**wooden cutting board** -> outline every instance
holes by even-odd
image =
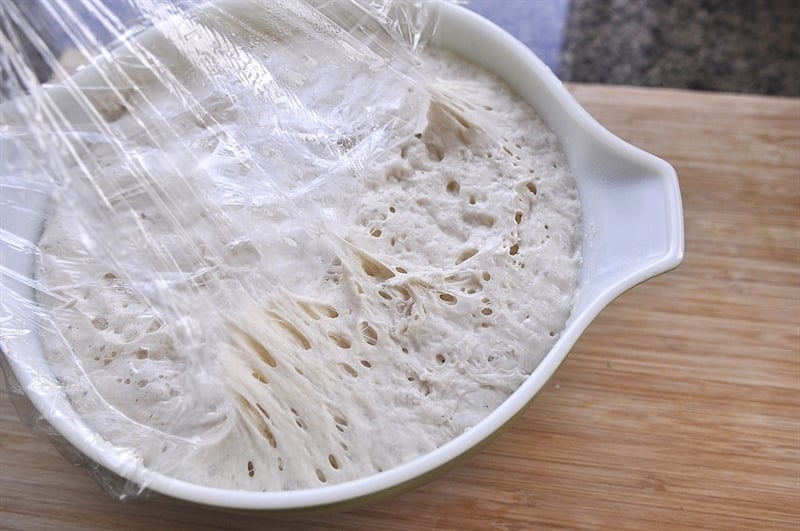
[[[800,529],[800,100],[649,89],[572,85],[573,93],[598,120],[623,138],[673,163],[682,185],[686,224],[686,260],[677,270],[638,287],[616,300],[593,324],[529,410],[504,435],[459,468],[417,490],[362,510],[289,522],[271,522],[260,515],[228,515],[160,497],[123,503],[107,498],[83,469],[70,466],[48,442],[34,436],[18,419],[7,397],[0,393],[0,528],[21,529],[113,528],[118,529],[205,528],[480,529],[576,528],[637,529],[663,528]]]

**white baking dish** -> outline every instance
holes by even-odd
[[[130,481],[169,496],[221,508],[291,512],[322,508],[340,509],[375,500],[425,482],[472,453],[498,433],[528,405],[560,365],[576,341],[602,309],[627,289],[679,265],[683,254],[683,229],[681,199],[676,174],[669,164],[626,143],[603,128],[583,110],[554,75],[534,54],[498,27],[462,7],[444,2],[437,4],[441,17],[434,44],[450,49],[501,76],[534,107],[560,139],[578,183],[584,214],[583,262],[577,302],[564,333],[542,362],[513,395],[472,429],[438,449],[392,470],[354,481],[307,490],[280,492],[247,492],[217,489],[186,483],[143,468],[141,464],[102,439],[76,417],[69,402],[54,383],[48,386],[49,370],[36,334],[14,338],[14,353],[8,357],[9,365],[33,404],[66,440],[99,465]],[[32,191],[6,190],[2,200],[26,206],[28,214],[16,217],[2,216],[2,231],[19,237],[19,241],[37,241],[42,229],[45,194]],[[11,239],[3,239],[2,260],[7,272],[2,278],[2,285],[20,296],[20,300],[34,301],[33,291],[25,281],[33,276],[33,254],[10,252]],[[13,328],[35,330],[28,306],[7,301],[17,322]],[[0,158],[9,161],[16,155],[8,144],[0,145]]]

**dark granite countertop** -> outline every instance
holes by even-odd
[[[704,90],[800,96],[800,2],[796,0],[612,0],[601,2],[594,0],[457,0],[500,25],[527,45],[564,81],[682,88]],[[42,5],[56,3],[51,0],[27,0],[9,8],[28,15],[30,23],[41,29],[44,40],[57,56],[69,44],[69,29],[47,24]],[[136,15],[128,0],[97,0],[124,21]],[[77,17],[86,16],[85,0],[68,0],[64,4],[76,9]],[[46,77],[48,70],[39,57],[34,67],[39,77]],[[8,33],[8,18],[0,9],[0,31]],[[100,30],[96,34],[101,41],[108,38],[108,32]],[[0,50],[0,71],[4,54]]]
[[[792,96],[800,96],[800,2],[794,0],[620,0],[469,0],[468,7],[492,20],[528,45],[565,81],[679,88]]]

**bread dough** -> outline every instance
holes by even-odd
[[[327,75],[343,75],[334,67],[317,82],[307,76],[292,97],[319,99],[324,121],[290,108],[285,115],[309,121],[286,125],[246,82],[242,94],[221,94],[212,84],[195,80],[193,108],[162,87],[131,96],[107,118],[108,138],[87,137],[82,143],[95,186],[108,201],[107,207],[67,201],[53,203],[41,242],[40,276],[48,291],[39,298],[50,319],[44,335],[51,365],[78,413],[96,432],[157,471],[198,484],[243,490],[288,490],[337,483],[384,471],[437,448],[475,425],[513,392],[554,344],[570,315],[579,275],[582,221],[576,184],[557,140],[536,114],[500,80],[446,51],[427,50],[416,79],[430,80],[423,85],[391,83],[354,70],[346,86],[368,86],[367,90],[331,93]],[[342,125],[359,118],[360,126],[341,130],[331,125],[339,106],[359,109],[363,116],[339,115]],[[269,103],[280,106],[285,96],[272,92]],[[281,141],[294,151],[281,152]]]

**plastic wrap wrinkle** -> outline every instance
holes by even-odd
[[[441,80],[424,63],[447,65],[447,56],[429,56],[425,46],[437,24],[427,2],[379,0],[219,0],[187,8],[184,2],[130,0],[142,28],[134,32],[101,0],[82,2],[94,24],[84,23],[69,1],[41,0],[42,9],[89,63],[69,78],[22,12],[7,0],[0,0],[3,35],[4,92],[16,97],[0,107],[0,152],[14,162],[2,166],[2,274],[21,287],[2,287],[2,348],[12,360],[26,341],[41,341],[48,372],[26,374],[27,383],[68,402],[78,432],[98,445],[111,445],[123,465],[228,488],[295,489],[344,481],[388,468],[436,448],[431,428],[450,438],[480,419],[528,375],[566,320],[576,280],[579,246],[573,239],[579,220],[574,184],[552,136],[503,138],[493,121],[521,130],[514,117],[491,115],[491,102],[471,103],[478,86]],[[481,160],[482,168],[507,168],[489,159],[498,155],[515,168],[535,155],[541,158],[519,178],[507,175],[478,189],[474,178],[436,169],[443,159]],[[544,301],[559,303],[567,312],[548,314],[547,302],[526,301],[516,312],[480,293],[505,293],[523,277],[527,253]],[[413,410],[427,403],[425,418],[390,418],[396,448],[369,448],[369,425],[385,426],[384,411],[398,403]],[[131,472],[138,482],[126,483],[97,464],[94,475],[107,490],[121,498],[140,495],[147,486],[147,474]],[[25,36],[62,82],[39,86],[18,42]],[[549,196],[564,195],[567,210],[554,209],[545,223],[528,214]],[[476,335],[490,342],[483,346],[459,337],[451,325],[471,314]],[[537,190],[531,174],[553,172],[553,187]],[[553,263],[537,262],[536,249],[559,249]],[[517,365],[519,344],[540,353]],[[405,368],[395,375],[370,370],[393,363]],[[117,38],[113,47],[99,41],[97,28]],[[507,337],[479,336],[493,326],[503,327]],[[511,210],[502,221],[487,202]],[[299,429],[304,445],[286,450]],[[466,381],[454,397],[448,394],[458,378]],[[526,334],[530,326],[542,331],[544,339]],[[441,249],[427,226],[448,243]],[[391,199],[389,204],[369,203],[370,198]],[[262,455],[239,454],[262,446]],[[205,473],[186,472],[208,463]],[[365,418],[348,417],[353,407]],[[440,206],[467,205],[451,212]]]

